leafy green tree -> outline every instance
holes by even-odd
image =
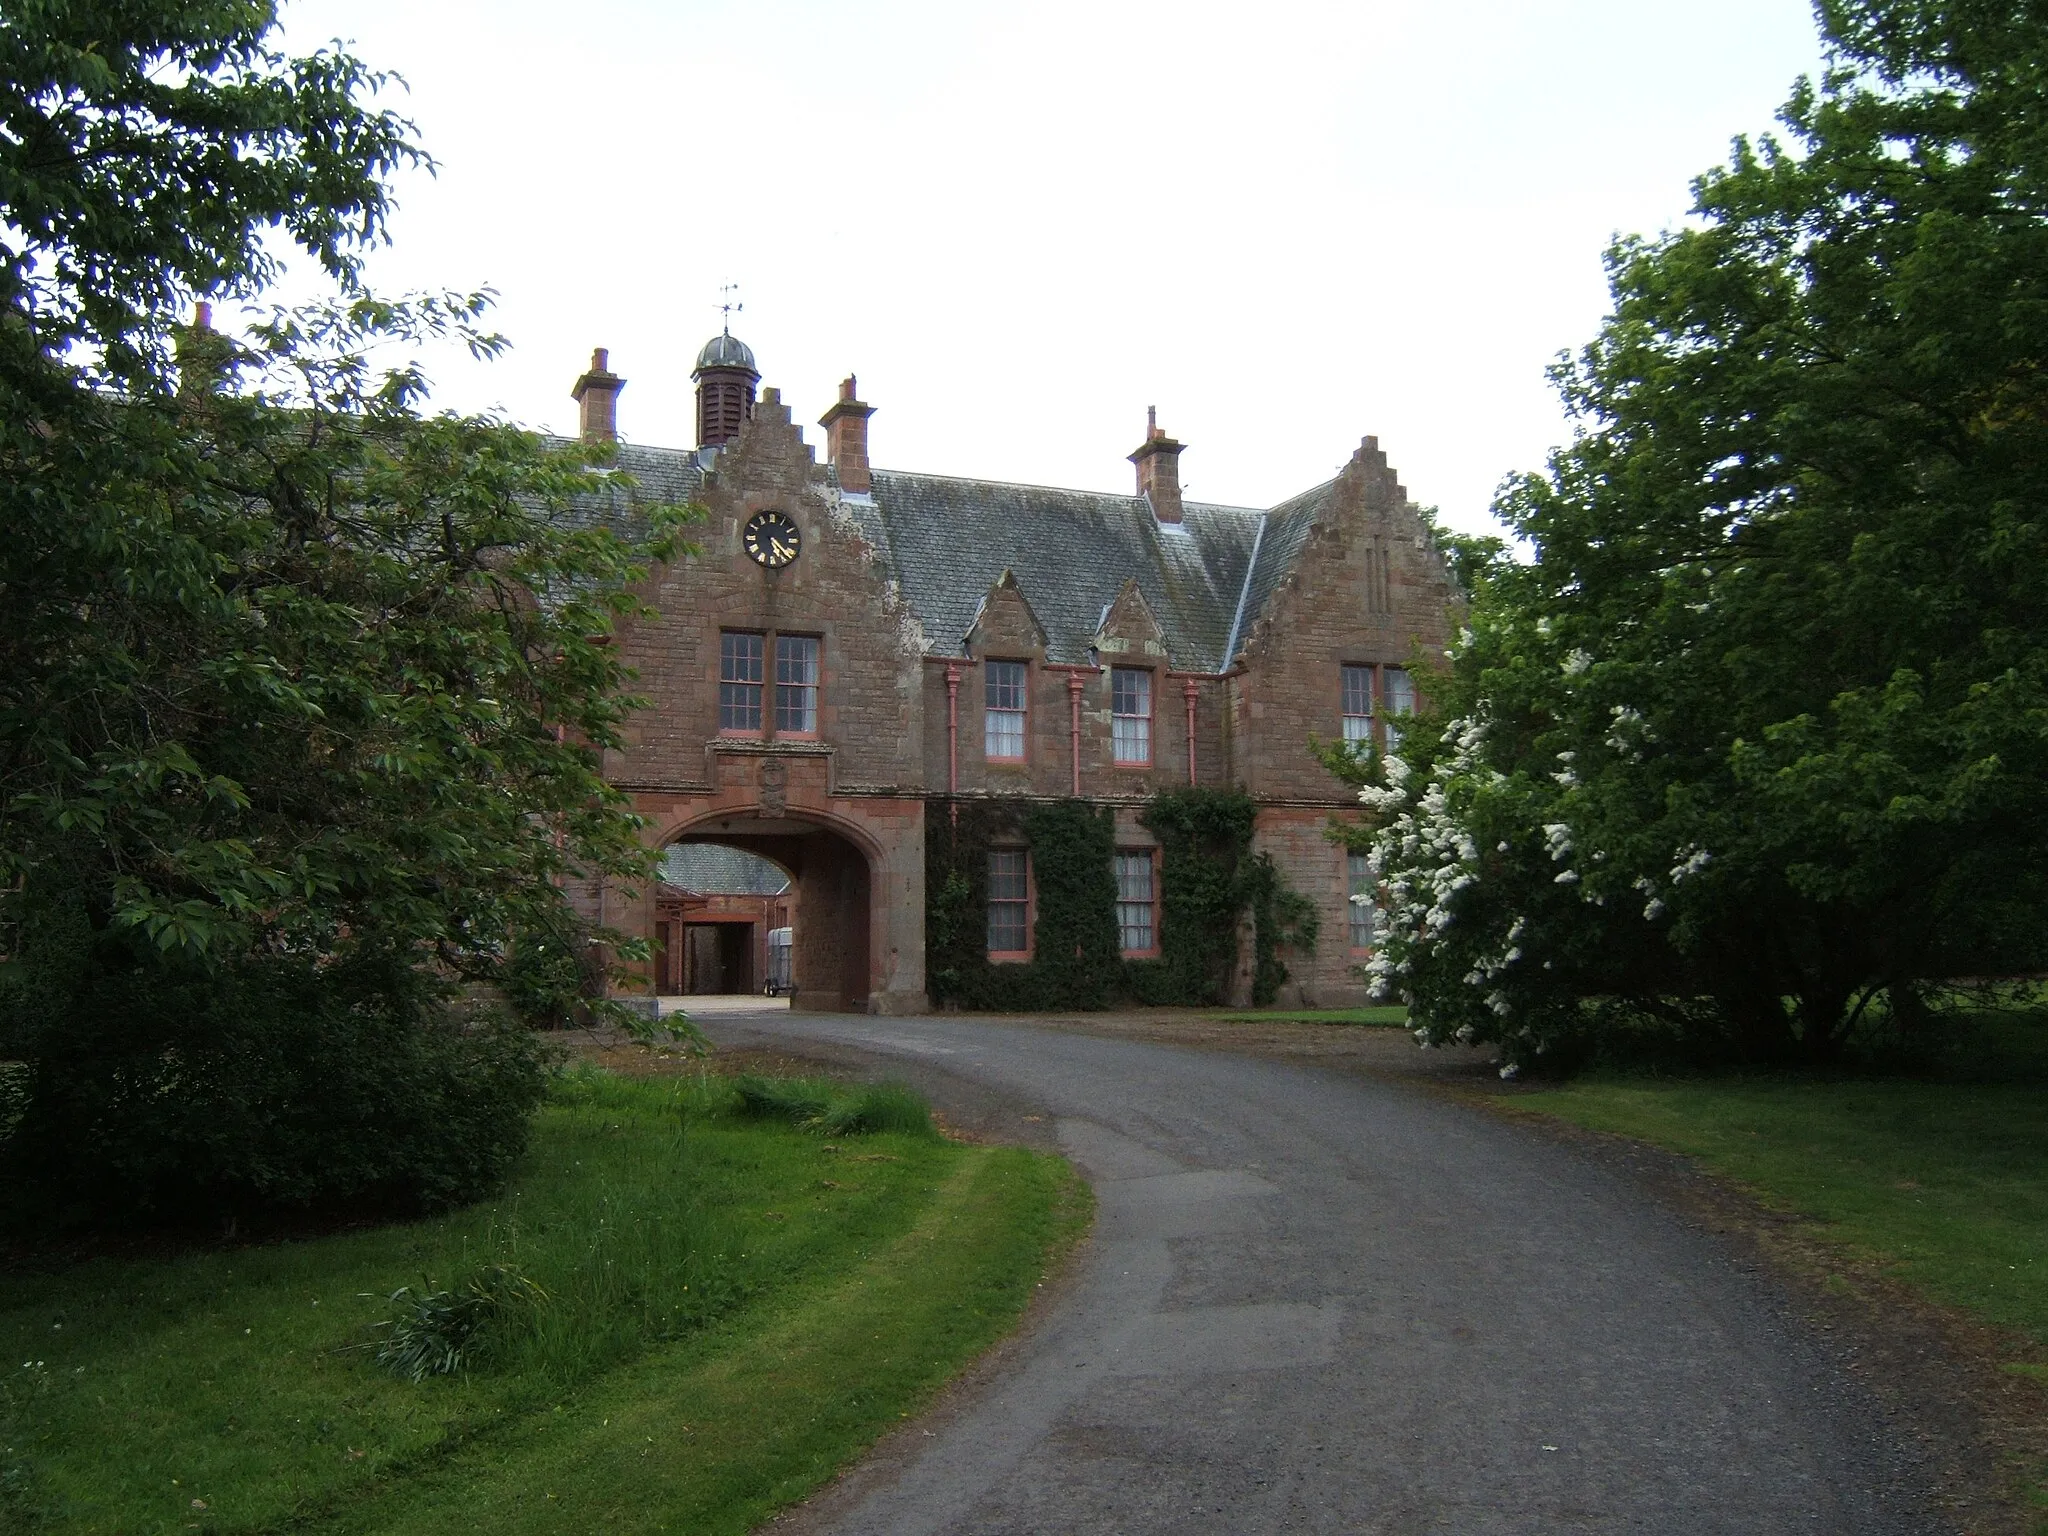
[[[1583,433],[1497,507],[1534,556],[1474,565],[1471,629],[1436,688],[1433,730],[1412,732],[1402,763],[1339,763],[1363,783],[1390,912],[1380,972],[1432,1035],[1503,1040],[1512,1060],[1576,1051],[1624,1026],[1751,1059],[1834,1057],[1875,1012],[1908,1021],[1925,982],[2038,968],[2048,956],[2048,529],[2048,7],[1978,0],[1823,0],[1818,9],[1832,67],[1783,109],[1786,140],[1737,141],[1729,163],[1696,182],[1695,222],[1663,238],[1623,240],[1608,255],[1615,311],[1594,343],[1555,375]]]
[[[384,228],[390,171],[425,161],[404,121],[365,105],[382,81],[344,53],[288,60],[267,47],[273,9],[255,4],[30,3],[0,24],[0,793],[0,1076],[0,1182],[41,1212],[214,1211],[370,1197],[433,1203],[477,1194],[516,1156],[541,1078],[531,1038],[451,1006],[469,984],[495,981],[527,935],[565,932],[564,883],[647,872],[634,821],[598,769],[634,699],[606,637],[651,559],[674,553],[672,511],[635,506],[629,481],[589,457],[488,418],[428,414],[418,366],[375,361],[447,337],[486,357],[501,349],[476,294],[384,303],[361,290],[358,262]],[[172,323],[199,294],[257,296],[273,275],[272,230],[297,243],[337,279],[337,300],[259,324],[245,344]]]

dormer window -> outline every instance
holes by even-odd
[[[984,708],[986,759],[996,762],[1022,762],[1025,756],[1028,668],[1025,662],[991,661],[984,664],[985,689]]]

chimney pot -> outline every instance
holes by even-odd
[[[210,302],[201,300],[196,304],[193,328],[200,331],[212,331],[212,310]]]
[[[839,397],[820,420],[827,433],[828,455],[841,490],[864,495],[873,489],[868,450],[868,420],[875,408],[857,400],[855,375],[850,374],[842,381]]]

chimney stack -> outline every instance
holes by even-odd
[[[1149,407],[1146,441],[1128,458],[1136,466],[1137,494],[1147,499],[1158,521],[1178,525],[1183,521],[1183,508],[1178,469],[1178,459],[1184,445],[1166,436],[1156,423],[1156,407]]]
[[[841,384],[839,397],[820,420],[827,433],[828,454],[840,488],[844,492],[867,494],[872,488],[868,447],[868,420],[875,408],[856,399],[856,378],[850,374]]]
[[[587,443],[616,441],[616,401],[626,382],[608,369],[608,348],[595,348],[589,370],[577,380],[572,390],[572,397],[579,405],[579,433],[581,440]]]
[[[219,393],[230,383],[235,356],[233,343],[213,328],[212,305],[206,301],[198,301],[191,326],[177,329],[174,340],[174,354],[179,373],[178,388],[180,394],[189,400]]]

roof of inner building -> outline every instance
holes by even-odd
[[[792,883],[786,872],[769,860],[741,849],[716,844],[688,843],[671,845],[665,852],[660,877],[666,884],[698,895],[781,895]]]
[[[1085,663],[1107,609],[1127,579],[1135,579],[1162,630],[1172,665],[1190,671],[1224,671],[1281,578],[1292,566],[1333,488],[1329,482],[1269,510],[1188,502],[1181,525],[1160,524],[1142,497],[877,470],[871,496],[845,496],[841,502],[922,625],[928,647],[937,654],[963,654],[966,637],[989,590],[1008,569],[1046,632],[1048,661]],[[700,497],[711,452],[619,445],[617,466],[633,476],[641,500],[684,502]],[[609,503],[585,506],[584,514],[627,528],[633,519],[626,497],[614,492]]]

